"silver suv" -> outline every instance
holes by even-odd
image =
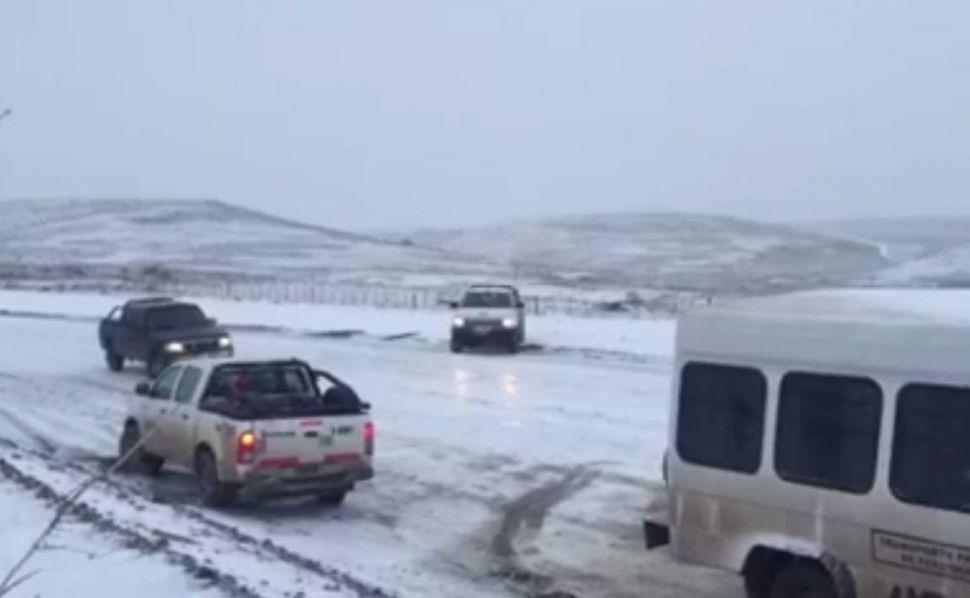
[[[451,340],[450,347],[453,352],[461,352],[465,347],[495,344],[503,347],[511,353],[516,353],[524,342],[526,325],[524,304],[516,288],[508,285],[472,285],[465,292],[459,302],[452,303]]]

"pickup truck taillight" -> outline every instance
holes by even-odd
[[[367,422],[364,427],[365,451],[365,455],[372,456],[374,453],[375,448],[376,428],[372,422]]]
[[[237,463],[244,464],[250,464],[254,462],[256,455],[263,449],[263,443],[254,432],[248,431],[242,433],[239,437],[237,443]]]

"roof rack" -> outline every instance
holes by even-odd
[[[175,302],[175,299],[171,297],[160,297],[152,297],[132,299],[128,301],[128,304],[135,305],[148,305],[166,303],[170,303]]]
[[[498,288],[511,290],[515,290],[517,288],[513,285],[507,284],[496,284],[480,283],[475,284],[471,284],[468,288],[472,289],[481,288]]]

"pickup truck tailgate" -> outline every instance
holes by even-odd
[[[256,460],[257,466],[286,468],[314,464],[357,464],[365,459],[366,427],[370,420],[367,415],[340,415],[294,419],[264,420],[256,422],[255,427],[262,444]]]

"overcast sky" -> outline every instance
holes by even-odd
[[[288,0],[54,1],[0,2],[0,109],[11,107],[14,114],[0,123],[0,197],[213,197],[344,228],[384,229],[431,225],[474,225],[508,218],[593,211],[691,210],[780,219],[970,212],[970,1],[902,1],[476,0]]]

